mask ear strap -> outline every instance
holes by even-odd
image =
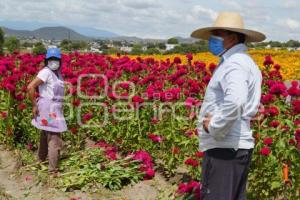
[[[222,57],[221,56],[228,50],[224,48],[224,50],[220,53],[216,56]]]

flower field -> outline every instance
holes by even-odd
[[[283,77],[283,80],[299,80],[300,68],[300,51],[292,51],[292,52],[285,50],[250,50],[249,53],[256,62],[257,63],[263,63],[264,61],[265,56],[271,55],[270,56],[277,62],[275,63],[280,63],[280,65],[285,66],[281,69],[281,73]],[[204,52],[206,53],[199,53],[193,56],[195,60],[200,60],[206,63],[216,63],[218,62],[218,58],[214,56],[210,53],[208,52]],[[177,54],[179,55],[173,54],[175,55],[155,55],[154,58],[157,59],[161,59],[165,60],[169,58],[171,60],[175,57],[180,57],[186,65],[186,60],[184,59],[185,55],[183,55]],[[264,69],[264,65],[260,65],[262,69]]]
[[[66,150],[65,159],[59,164],[63,175],[57,178],[55,186],[64,190],[77,189],[88,191],[100,184],[112,190],[117,190],[126,185],[153,178],[157,172],[168,178],[175,176],[179,167],[185,169],[187,177],[181,182],[177,182],[178,188],[172,195],[173,199],[187,199],[193,195],[198,200],[203,152],[198,152],[198,140],[196,127],[197,117],[206,88],[218,61],[208,53],[194,55],[144,56],[131,57],[120,55],[81,54],[75,53],[63,55],[63,64],[62,73],[66,82],[66,94],[64,106],[69,131],[63,134]],[[300,52],[293,52],[269,50],[256,50],[249,52],[263,71],[263,92],[259,114],[251,121],[256,142],[249,180],[248,195],[250,199],[300,199],[300,89],[299,82],[295,81],[300,79]],[[17,148],[31,155],[37,148],[39,133],[30,123],[32,116],[30,101],[26,97],[26,87],[43,65],[44,57],[27,54],[13,54],[0,58],[0,141],[8,147]],[[32,166],[33,160],[24,159],[24,168],[28,165]],[[92,144],[87,146],[85,143],[87,139],[92,140]],[[29,170],[44,170],[37,168],[29,167]],[[285,81],[291,81],[290,86],[285,85]]]

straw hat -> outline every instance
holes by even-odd
[[[192,37],[197,38],[208,40],[210,36],[212,31],[218,29],[227,30],[240,33],[246,35],[246,42],[259,42],[263,41],[266,37],[264,34],[259,32],[247,29],[244,28],[244,24],[242,16],[240,14],[233,12],[221,12],[211,27],[201,28],[194,31],[191,35]]]

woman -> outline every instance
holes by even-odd
[[[32,109],[33,113],[32,125],[41,130],[40,141],[38,152],[38,157],[40,161],[45,161],[48,154],[49,164],[49,173],[57,173],[57,165],[61,148],[62,148],[63,142],[60,135],[63,132],[67,130],[66,122],[65,121],[62,108],[64,93],[64,83],[61,74],[61,54],[59,48],[48,48],[45,61],[45,67],[41,70],[39,72],[36,78],[29,84],[27,89],[30,100],[31,99],[33,107]],[[35,92],[38,87],[39,96],[36,100]]]

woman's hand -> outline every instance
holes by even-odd
[[[34,120],[39,115],[38,110],[36,103],[35,93],[36,89],[39,85],[43,84],[43,81],[41,79],[37,78],[36,78],[28,85],[27,89],[28,95],[32,103],[32,109]]]
[[[32,108],[33,116],[34,119],[36,119],[39,114],[38,109],[36,105],[35,104]]]

